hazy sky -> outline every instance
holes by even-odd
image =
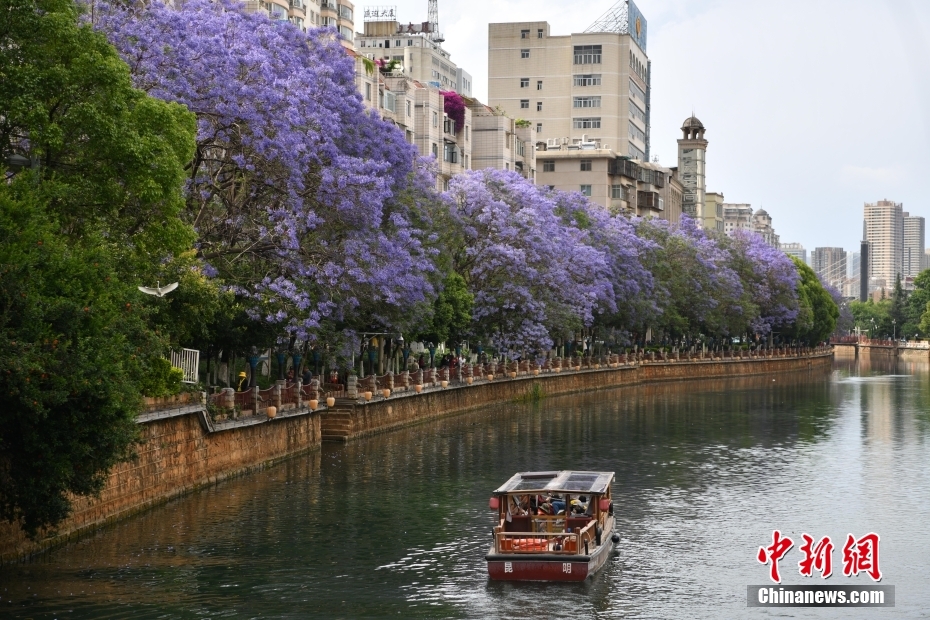
[[[857,250],[862,231],[863,203],[885,198],[903,203],[909,213],[930,218],[930,189],[920,190],[930,179],[930,0],[635,0],[648,22],[647,52],[652,62],[651,152],[666,166],[676,165],[678,129],[692,109],[708,129],[708,190],[723,192],[727,202],[744,202],[767,209],[783,242],[800,241],[809,251],[818,246],[838,246]],[[487,101],[487,22],[547,20],[556,35],[582,31],[615,3],[611,0],[439,0],[440,27],[453,61],[473,75],[475,96]],[[427,0],[396,0],[400,22],[421,22],[427,20]],[[357,3],[358,16],[366,4]]]

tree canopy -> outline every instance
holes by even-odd
[[[193,152],[194,118],[184,107],[150,97],[132,87],[128,69],[105,37],[78,23],[76,6],[63,0],[6,0],[0,21],[0,165],[14,154],[33,162],[28,169],[0,173],[0,298],[0,517],[20,521],[30,535],[63,519],[69,512],[68,494],[90,494],[99,489],[110,466],[129,454],[136,431],[135,421],[145,378],[165,353],[165,338],[151,324],[149,303],[136,289],[191,245],[195,232],[177,216],[183,204],[183,166]]]

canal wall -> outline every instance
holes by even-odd
[[[200,487],[274,463],[283,458],[318,448],[324,439],[344,441],[490,405],[522,399],[535,390],[546,395],[569,394],[643,384],[730,378],[808,371],[828,373],[832,367],[832,352],[826,351],[798,357],[655,362],[596,369],[483,380],[472,385],[428,388],[418,394],[412,390],[367,402],[340,401],[332,410],[291,409],[280,412],[274,420],[259,415],[217,422],[211,419],[202,405],[188,405],[144,414],[139,417],[141,440],[133,459],[114,467],[99,498],[74,498],[72,515],[53,533],[47,533],[37,541],[29,541],[16,524],[0,523],[0,565],[21,560],[90,531]]]

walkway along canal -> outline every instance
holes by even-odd
[[[14,562],[202,486],[263,467],[305,451],[318,449],[324,440],[345,441],[443,416],[521,399],[536,388],[548,396],[588,392],[644,383],[745,377],[808,370],[826,374],[832,363],[832,349],[769,350],[764,356],[750,357],[748,352],[696,359],[638,360],[617,356],[601,359],[602,364],[587,360],[584,367],[563,366],[560,360],[551,367],[540,369],[522,365],[483,367],[471,380],[443,387],[437,374],[418,392],[413,384],[389,394],[362,391],[353,398],[340,398],[332,408],[322,407],[312,411],[302,402],[269,418],[262,409],[255,415],[214,422],[203,404],[184,402],[141,414],[142,441],[136,458],[113,469],[100,498],[75,500],[73,514],[56,532],[36,542],[29,541],[16,526],[0,523],[0,564]]]

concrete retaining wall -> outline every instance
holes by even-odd
[[[258,417],[213,424],[199,407],[190,405],[169,411],[147,414],[140,419],[142,441],[133,459],[114,468],[100,497],[75,499],[73,515],[59,526],[58,532],[30,542],[16,524],[0,523],[0,564],[17,561],[92,530],[202,486],[267,465],[277,460],[320,447],[327,412],[290,411],[273,420]],[[547,396],[645,383],[737,377],[809,370],[828,372],[832,366],[832,352],[797,358],[655,363],[606,369],[559,373],[478,382],[471,386],[429,389],[418,395],[411,393],[348,407],[350,439],[476,408],[521,398],[537,384]],[[345,418],[345,407],[338,412]]]

